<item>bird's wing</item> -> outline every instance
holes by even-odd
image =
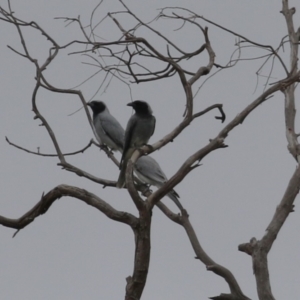
[[[158,188],[162,187],[165,182],[167,181],[167,177],[166,176],[159,165],[156,160],[149,156],[144,156],[139,158],[135,165],[135,170],[139,172],[138,177],[140,177],[139,174],[143,176],[140,179],[151,185],[155,185]],[[174,201],[174,202],[180,210],[184,209],[179,200],[179,196],[176,192],[175,190],[171,190],[167,195],[170,199]]]
[[[157,185],[155,184],[163,183],[167,180],[166,176],[159,165],[156,160],[149,156],[144,156],[140,158],[139,159],[135,165],[136,170],[140,173],[145,177],[149,178],[149,181],[154,182],[151,184]]]
[[[112,116],[110,114],[110,118],[102,118],[101,120],[101,124],[104,132],[116,145],[122,149],[123,149],[124,143],[124,130],[117,120]]]
[[[155,159],[150,156],[142,156],[136,163],[136,169],[143,175],[151,179],[151,180],[156,182],[156,187],[161,187],[168,179],[158,163]],[[172,190],[170,193],[174,196],[178,198],[179,198],[179,196],[175,190]]]
[[[153,116],[151,117],[153,117],[152,121],[153,119],[152,123],[153,121],[153,130],[151,134],[151,136],[152,136],[155,130],[156,120],[157,119]]]
[[[94,132],[99,143],[102,145],[103,143],[101,136],[104,134],[104,131],[102,127],[100,117],[98,116],[96,117],[94,117],[93,122],[94,128]]]

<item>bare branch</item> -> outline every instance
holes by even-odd
[[[120,3],[125,7],[129,14],[133,16],[138,22],[153,32],[158,36],[165,40],[168,44],[172,45],[177,51],[185,55],[187,55],[187,53],[183,51],[168,39],[159,32],[151,27],[145,23],[134,14],[125,4],[122,0],[119,0]]]
[[[249,43],[260,47],[263,48],[269,49],[272,53],[273,55],[277,57],[286,73],[287,76],[289,73],[282,59],[274,49],[271,45],[266,45],[255,42],[238,33],[233,31],[218,24],[206,18],[195,13],[188,9],[180,7],[167,7],[163,9],[176,9],[188,12],[191,14],[193,19],[198,18],[203,20],[231,34],[240,38]]]
[[[105,179],[99,178],[95,176],[88,173],[89,172],[84,171],[81,169],[76,167],[69,163],[58,163],[57,165],[62,167],[63,170],[69,171],[74,173],[80,177],[83,177],[88,179],[96,183],[103,185],[103,188],[108,187],[115,187],[116,185],[116,181],[112,181]]]
[[[267,256],[281,228],[289,215],[293,210],[294,205],[293,204],[299,192],[300,186],[299,184],[300,180],[300,167],[298,166],[293,175],[291,179],[280,203],[277,208],[275,213],[271,221],[266,230],[266,232],[262,239],[258,241],[254,238],[248,243],[239,245],[239,250],[248,254],[252,256],[254,273],[256,278],[258,294],[259,294],[259,299],[275,299],[272,294],[269,276],[268,267]]]
[[[9,141],[9,140],[6,136],[5,138],[8,144],[12,146],[28,153],[40,156],[49,157],[56,157],[59,155],[55,154],[51,154],[41,153],[40,151],[40,147],[37,147],[38,151],[32,151],[17,145]],[[80,153],[84,153],[92,144],[96,144],[95,143],[91,138],[91,141],[85,147],[80,150],[75,151],[70,153],[65,153],[62,155],[66,156],[70,156],[75,155]]]
[[[136,158],[134,156],[133,161],[131,160],[130,159],[127,165],[125,177],[126,177],[126,186],[131,197],[133,201],[140,213],[145,211],[146,209],[144,201],[142,200],[137,191],[134,184],[133,179],[133,169],[134,163],[138,158],[134,159]],[[139,151],[134,151],[137,152]]]
[[[57,17],[53,19],[64,20],[66,22],[71,22],[71,23],[74,22],[78,23],[79,27],[80,27],[81,31],[86,39],[89,43],[93,43],[92,42],[88,36],[79,18],[75,18],[61,17]],[[67,27],[70,23],[68,25],[66,25]]]
[[[42,197],[39,203],[20,218],[16,220],[0,217],[0,224],[20,230],[32,222],[37,217],[47,211],[54,201],[64,196],[70,196],[81,200],[98,209],[111,219],[130,225],[135,233],[136,249],[133,275],[127,279],[126,300],[140,299],[146,282],[150,257],[150,244],[151,212],[154,205],[158,206],[168,218],[184,227],[198,259],[211,271],[225,279],[230,289],[230,294],[221,294],[210,299],[225,299],[244,300],[249,299],[242,292],[236,280],[231,272],[211,259],[202,248],[185,210],[181,210],[183,215],[175,214],[159,201],[189,174],[194,169],[199,166],[202,159],[215,150],[227,147],[224,142],[229,133],[236,127],[241,124],[248,115],[261,104],[269,99],[276,91],[282,91],[285,97],[286,134],[290,153],[300,162],[300,147],[297,140],[299,135],[295,131],[295,101],[294,92],[300,77],[297,64],[300,29],[296,32],[292,20],[295,9],[288,9],[288,0],[283,0],[283,14],[286,19],[290,39],[282,39],[278,48],[257,43],[241,35],[203,17],[187,9],[176,7],[171,9],[189,13],[189,17],[181,16],[173,11],[169,17],[165,12],[168,8],[163,8],[155,19],[147,23],[138,18],[122,0],[118,0],[126,10],[109,14],[93,26],[94,13],[103,2],[102,0],[92,13],[89,26],[84,27],[79,18],[64,18],[67,26],[74,22],[78,23],[86,41],[73,40],[61,46],[35,22],[25,22],[15,17],[9,2],[9,12],[0,8],[1,20],[15,24],[24,50],[19,51],[9,47],[14,52],[32,62],[36,68],[36,84],[32,97],[32,105],[36,120],[40,119],[51,139],[57,154],[44,154],[26,149],[7,141],[11,145],[32,154],[44,156],[56,156],[60,159],[59,167],[105,186],[115,186],[117,182],[98,178],[68,163],[65,156],[84,152],[93,142],[81,150],[65,154],[61,150],[55,135],[46,119],[38,109],[37,96],[40,87],[56,93],[77,94],[86,113],[90,126],[94,129],[85,99],[79,90],[58,88],[49,83],[43,72],[57,56],[60,50],[76,44],[83,45],[85,50],[77,50],[69,54],[85,54],[99,70],[91,78],[101,72],[107,73],[94,95],[96,95],[106,84],[105,91],[113,78],[117,78],[129,87],[131,82],[139,83],[163,79],[178,74],[185,93],[186,110],[183,119],[173,131],[151,146],[145,146],[134,153],[127,166],[126,177],[127,188],[139,212],[139,218],[127,213],[118,211],[96,196],[82,189],[63,185],[58,186]],[[250,45],[264,49],[268,54],[256,58],[266,58],[256,74],[272,59],[272,66],[267,78],[265,91],[226,125],[215,138],[210,140],[206,146],[191,155],[165,185],[153,193],[149,192],[145,201],[139,195],[140,187],[134,183],[133,170],[134,163],[141,156],[159,149],[177,137],[194,119],[203,115],[214,109],[218,109],[221,115],[215,118],[224,122],[226,117],[221,104],[211,105],[201,112],[193,113],[194,96],[192,87],[200,78],[209,74],[214,66],[223,69],[234,66],[237,62],[246,59],[241,57],[241,50]],[[293,208],[295,198],[299,191],[300,172],[298,167],[291,179],[284,196],[263,238],[259,241],[252,239],[250,243],[240,245],[240,250],[252,256],[258,291],[259,299],[274,299],[271,291],[267,261],[267,255],[272,246],[279,231]],[[151,23],[165,17],[183,22],[179,29],[188,24],[195,26],[202,32],[205,43],[193,52],[188,53],[152,27]],[[223,67],[215,63],[215,54],[209,39],[208,30],[200,25],[201,19],[241,39],[237,43],[237,50],[233,53],[227,66]],[[31,55],[22,31],[26,26],[38,31],[52,44],[46,60],[41,64]],[[111,41],[99,42],[95,30],[106,18],[113,21],[121,33],[121,37]],[[166,51],[159,51],[157,46],[144,37],[135,36],[140,27],[150,31],[162,40],[166,47]],[[286,74],[286,78],[275,83],[267,89],[272,74],[275,58],[277,58]],[[185,67],[184,62],[201,54],[205,49],[208,55],[207,62],[203,65],[197,65],[193,71]],[[278,53],[289,40],[291,51],[290,72]],[[122,13],[133,18],[136,25],[128,29],[117,18]],[[117,166],[118,162],[107,147],[100,146]],[[159,62],[159,67],[151,67],[152,61]],[[232,56],[238,51],[238,59]],[[147,62],[141,63],[140,57]]]
[[[296,74],[285,79],[272,86],[243,110],[230,122],[223,128],[216,138],[212,139],[207,145],[190,156],[173,176],[166,182],[164,186],[153,193],[148,199],[151,207],[153,207],[158,201],[175,187],[179,183],[184,179],[187,174],[193,170],[193,164],[198,161],[199,162],[208,154],[217,149],[227,147],[224,143],[224,141],[230,132],[237,126],[243,123],[244,119],[258,106],[268,99],[275,91],[284,90],[287,86],[300,81],[300,72],[296,73]],[[145,146],[139,149],[144,153],[150,153],[160,148],[172,140],[191,122],[191,119],[185,118],[174,130],[159,141],[150,146]]]
[[[239,250],[252,256],[253,268],[256,280],[259,299],[264,300],[264,299],[275,300],[275,298],[272,293],[269,275],[267,256],[281,228],[289,215],[293,210],[295,200],[300,188],[300,168],[299,164],[290,180],[286,190],[280,203],[277,208],[275,213],[271,221],[266,230],[266,232],[262,239],[258,241],[254,238],[251,239],[249,243],[239,245]],[[295,117],[296,113],[295,104],[295,97],[294,93],[296,85],[296,81],[289,84],[282,89],[285,96],[285,108],[286,134],[288,142],[288,148],[291,153],[299,163],[299,155],[300,151],[296,133],[295,132]],[[292,17],[295,11],[293,8],[289,9],[287,0],[282,1],[283,7],[282,12],[285,17],[287,25],[290,41],[291,54],[290,55],[290,79],[299,76],[299,72],[297,67],[298,55],[298,44],[297,35],[294,29]]]
[[[134,266],[133,275],[126,278],[127,283],[126,287],[126,291],[125,300],[133,300],[140,299],[145,286],[149,268],[151,243],[150,242],[151,216],[151,211],[145,210],[140,211],[139,225],[135,227],[135,231],[136,246],[135,251]]]
[[[223,109],[223,105],[221,104],[216,104],[214,105],[213,105],[200,112],[196,113],[193,115],[193,119],[194,119],[201,116],[214,109],[217,108],[221,114],[221,118],[220,116],[216,116],[215,118],[221,120],[222,123],[224,123],[224,122],[226,118],[226,117],[225,113]]]
[[[130,226],[133,228],[138,225],[138,219],[134,216],[132,214],[119,211],[115,209],[110,205],[106,202],[97,196],[83,189],[77,187],[65,185],[59,185],[47,193],[42,195],[41,200],[31,209],[21,217],[17,219],[11,219],[1,216],[0,217],[0,224],[6,227],[14,228],[19,230],[25,227],[31,223],[39,216],[46,213],[50,207],[54,202],[62,197],[66,197],[67,196],[75,198],[84,202],[89,205],[94,207],[103,213],[109,218],[119,222],[121,222]]]
[[[300,161],[300,146],[297,139],[297,135],[295,131],[295,119],[296,115],[295,100],[295,89],[296,87],[294,83],[288,87],[284,90],[285,102],[285,114],[286,132],[286,136],[288,143],[288,148],[293,157],[297,160],[298,164]],[[289,8],[287,0],[282,0],[282,12],[285,18],[287,26],[290,44],[290,72],[292,75],[297,74],[298,70],[298,58],[299,40],[297,32],[295,32],[293,21],[294,8]]]
[[[198,259],[205,265],[207,270],[213,272],[217,275],[221,276],[227,283],[230,289],[231,294],[221,294],[220,296],[209,298],[212,299],[221,299],[244,300],[251,300],[243,294],[241,289],[237,281],[232,273],[226,268],[218,264],[211,259],[201,246],[198,239],[193,227],[190,222],[188,214],[185,209],[182,211],[182,215],[176,215],[169,210],[163,203],[159,202],[156,205],[160,208],[169,219],[182,226],[185,230],[196,255],[196,259]],[[228,298],[223,298],[226,296]]]
[[[155,205],[170,219],[170,220],[180,225],[182,224],[181,218],[180,214],[176,214],[171,211],[167,206],[160,201]]]

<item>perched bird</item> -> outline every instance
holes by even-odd
[[[135,164],[135,172],[139,179],[145,183],[155,186],[158,188],[162,187],[167,180],[168,180],[166,176],[159,165],[156,160],[149,156],[143,156],[139,158]],[[179,195],[174,191],[176,190],[171,190],[167,195],[170,199],[174,201],[174,202],[180,210],[183,210],[183,207],[178,199]]]
[[[136,149],[144,145],[148,142],[154,131],[156,122],[155,118],[152,114],[152,110],[149,104],[143,101],[138,100],[131,103],[127,104],[127,106],[132,106],[135,111],[135,114],[131,116],[127,124],[125,135],[124,145],[123,152],[120,165],[120,173],[117,184],[117,187],[120,188],[124,187],[125,183],[125,176],[127,164],[128,161]]]
[[[96,135],[100,144],[106,144],[112,150],[117,150],[123,152],[124,137],[125,135],[124,130],[120,124],[110,113],[108,109],[105,104],[101,101],[92,101],[86,105],[90,106],[93,112],[93,123]]]
[[[87,104],[92,108],[93,114],[93,121],[94,127],[100,143],[106,144],[110,148],[119,150],[122,154],[123,150],[125,131],[118,121],[111,115],[108,109],[104,103],[100,101],[93,101]],[[138,159],[135,165],[134,170],[139,179],[145,183],[160,188],[167,180],[166,176],[159,165],[156,160],[149,156],[143,156]],[[166,195],[177,205],[179,209],[184,209],[178,199],[179,195],[173,190]]]

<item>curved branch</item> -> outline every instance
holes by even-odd
[[[168,39],[164,36],[158,31],[154,29],[147,24],[143,22],[128,8],[122,0],[119,0],[119,2],[123,5],[130,15],[132,15],[139,23],[147,28],[151,31],[155,33],[155,34],[163,39],[169,44],[173,46],[177,51],[185,55],[187,55],[187,53],[183,51]]]
[[[197,236],[191,223],[190,223],[188,214],[186,210],[182,210],[182,215],[172,213],[163,203],[159,202],[156,204],[167,217],[174,222],[182,226],[185,230],[196,255],[196,259],[199,259],[206,267],[207,271],[211,271],[220,276],[226,281],[230,289],[231,294],[222,294],[219,296],[209,298],[212,299],[251,300],[244,295],[237,281],[232,273],[226,268],[218,264],[214,261],[208,255],[201,246]]]
[[[96,177],[81,169],[76,167],[69,163],[59,163],[58,166],[62,166],[63,167],[61,168],[74,173],[80,177],[83,177],[88,179],[92,181],[100,184],[103,185],[103,188],[108,187],[116,187],[116,181],[111,181],[109,180]]]
[[[272,294],[269,276],[268,267],[267,256],[281,228],[289,215],[293,210],[293,204],[299,191],[300,169],[298,165],[290,181],[283,197],[270,223],[267,228],[266,232],[262,239],[258,241],[254,238],[251,239],[250,243],[240,245],[238,249],[252,256],[254,273],[256,278],[259,299],[275,299]],[[288,149],[297,161],[299,163],[299,157],[300,151],[296,133],[295,132],[295,118],[296,114],[295,103],[295,82],[283,89],[285,97],[285,108],[286,134],[288,142]],[[288,8],[288,1],[284,0],[282,13],[285,15],[290,41],[291,52],[290,57],[290,73],[294,76],[299,76],[299,72],[297,68],[298,54],[298,44],[297,35],[294,30],[292,18],[294,10]]]
[[[190,222],[187,214],[183,212],[182,219],[182,225],[186,231],[193,248],[197,256],[196,258],[202,261],[206,266],[208,271],[212,271],[216,274],[224,278],[228,284],[231,292],[234,297],[233,299],[249,299],[242,292],[235,278],[231,272],[226,268],[214,262],[207,254],[203,249],[200,244],[198,240],[197,236]]]
[[[94,194],[80,188],[63,184],[56,187],[44,195],[44,192],[39,202],[31,209],[21,217],[17,219],[11,219],[1,216],[0,217],[0,225],[7,227],[14,228],[19,230],[22,229],[31,223],[39,216],[46,213],[50,207],[54,202],[62,197],[72,197],[82,201],[89,205],[94,207],[103,213],[109,218],[116,221],[121,222],[135,228],[138,223],[138,219],[130,213],[124,212],[119,211],[115,209],[105,201],[100,198]]]
[[[226,119],[226,116],[224,111],[223,109],[223,105],[221,104],[215,104],[211,106],[210,106],[204,110],[193,115],[193,119],[194,119],[203,115],[212,110],[216,108],[218,109],[221,115],[222,116],[217,116],[214,118],[221,120],[221,121],[223,124]]]
[[[250,243],[247,243],[239,245],[239,251],[244,252],[252,256],[253,264],[253,268],[257,284],[257,288],[259,299],[275,299],[272,294],[269,275],[268,266],[267,256],[281,228],[289,215],[293,210],[294,205],[293,204],[299,192],[300,188],[299,181],[300,183],[300,166],[298,166],[290,180],[287,188],[280,203],[276,209],[275,213],[271,221],[266,230],[266,232],[262,239],[258,241],[254,238],[251,239]]]
[[[57,153],[57,155],[61,163],[66,163],[66,161],[62,152],[60,148],[59,144],[53,131],[49,124],[42,114],[40,112],[37,107],[36,102],[36,98],[37,92],[40,86],[40,82],[39,84],[40,78],[40,69],[37,69],[38,76],[36,85],[33,92],[32,99],[32,110],[34,111],[35,115],[34,119],[40,119],[42,123],[43,127],[44,125],[51,139]]]
[[[192,14],[192,19],[198,18],[204,20],[204,21],[213,25],[233,35],[243,39],[245,41],[251,44],[258,46],[262,48],[269,49],[272,53],[273,55],[277,57],[283,68],[287,76],[289,75],[289,72],[282,59],[278,54],[276,50],[270,45],[266,45],[255,42],[238,33],[233,31],[210,20],[204,17],[194,13],[194,12],[188,9],[180,7],[166,7],[163,9],[176,9],[188,12],[188,13]]]
[[[170,219],[170,220],[180,225],[182,225],[182,223],[180,214],[176,214],[171,211],[165,204],[160,201],[155,205]]]
[[[139,195],[135,187],[133,179],[133,167],[136,160],[137,162],[137,160],[140,155],[135,159],[136,155],[134,153],[134,158],[129,160],[127,165],[125,177],[127,189],[133,201],[140,213],[143,211],[145,211],[145,204],[141,197]],[[137,152],[139,151],[134,151]]]
[[[285,96],[285,115],[286,135],[288,143],[288,148],[290,152],[297,161],[298,165],[290,180],[282,199],[276,210],[274,215],[262,239],[258,241],[254,238],[251,239],[249,243],[239,245],[239,250],[252,256],[253,268],[256,280],[258,296],[261,300],[265,299],[276,300],[272,293],[269,275],[267,256],[280,230],[290,213],[293,212],[294,202],[300,190],[300,168],[299,164],[300,160],[300,152],[299,145],[295,131],[295,118],[296,114],[295,103],[295,90],[296,86],[295,81],[284,87],[282,90]],[[290,78],[299,77],[300,71],[299,73],[297,65],[298,57],[298,44],[297,35],[294,29],[292,16],[296,10],[293,8],[289,9],[288,2],[287,0],[282,0],[282,12],[286,20],[290,43],[291,52],[290,53]]]
[[[224,143],[224,141],[230,132],[237,126],[243,123],[246,117],[258,106],[270,98],[270,96],[277,91],[286,89],[289,85],[300,81],[300,71],[296,73],[296,74],[278,82],[267,90],[243,110],[230,122],[221,130],[217,137],[211,140],[207,145],[190,156],[173,176],[166,182],[164,186],[153,193],[148,199],[151,207],[152,207],[163,197],[169,192],[179,183],[184,179],[187,174],[193,170],[193,164],[198,161],[198,163],[208,154],[217,149],[227,147]],[[176,127],[173,131],[157,142],[150,146],[145,146],[140,149],[143,153],[150,153],[160,148],[175,138],[191,121],[186,117],[185,120]]]
[[[40,156],[49,157],[56,157],[59,155],[55,154],[51,154],[41,153],[39,150],[40,147],[37,147],[38,151],[32,151],[17,145],[11,142],[10,141],[6,136],[5,138],[8,144],[16,148],[26,152],[32,154]],[[62,155],[66,156],[70,156],[75,155],[80,153],[84,153],[92,144],[96,144],[95,143],[92,138],[89,143],[85,147],[80,150],[74,151],[75,152],[65,153]]]

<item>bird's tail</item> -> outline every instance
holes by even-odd
[[[132,155],[135,150],[135,148],[129,148],[126,152],[125,154],[123,151],[123,153],[120,166],[120,172],[119,177],[117,183],[117,188],[122,188],[124,187],[126,182],[125,179],[127,164]]]
[[[181,211],[184,209],[178,198],[179,198],[179,195],[174,191],[176,190],[171,190],[173,191],[170,191],[167,195],[175,204]]]
[[[126,161],[124,160],[122,164],[120,173],[118,179],[116,187],[120,189],[124,187],[125,185],[125,176],[126,172],[127,160]]]

